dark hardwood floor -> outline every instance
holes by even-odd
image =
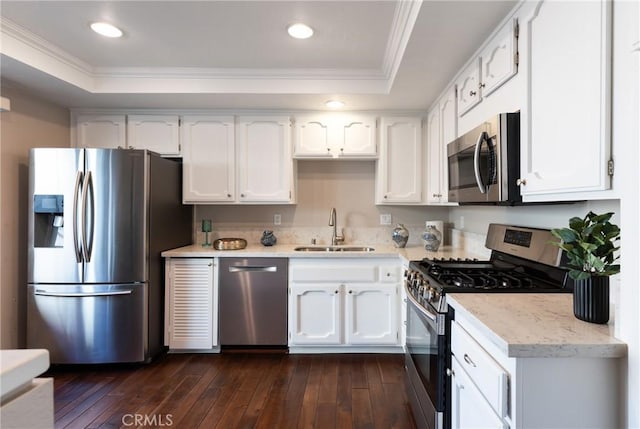
[[[406,397],[402,355],[292,355],[281,353],[225,353],[221,354],[172,354],[163,356],[148,365],[124,366],[76,366],[54,367],[46,374],[54,377],[55,428],[203,428],[260,428],[277,429],[300,428],[397,428],[408,429],[415,428]]]

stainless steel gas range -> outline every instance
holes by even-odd
[[[419,428],[446,429],[450,427],[451,419],[449,407],[451,395],[451,383],[447,374],[451,364],[450,341],[451,320],[455,318],[454,311],[446,304],[446,295],[452,293],[572,293],[571,289],[564,286],[566,270],[560,267],[562,251],[551,243],[558,241],[548,230],[497,224],[490,224],[485,245],[492,250],[490,260],[451,260],[426,259],[411,262],[405,274],[405,290],[407,297],[407,322],[405,367],[408,380],[408,392],[415,421]]]

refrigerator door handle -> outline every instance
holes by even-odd
[[[82,234],[83,232],[82,248],[85,262],[90,262],[92,253],[95,228],[94,197],[93,180],[91,170],[85,176],[83,188],[84,190],[82,197]],[[90,225],[90,231],[87,235],[87,217],[89,194],[91,201],[91,208],[90,206],[91,214],[89,223]]]
[[[42,296],[57,297],[84,297],[105,296],[132,295],[132,290],[117,291],[105,292],[96,292],[80,293],[76,293],[68,292],[70,293],[60,292],[50,292],[39,290],[34,291],[34,295]]]
[[[73,220],[72,224],[73,230],[73,243],[75,256],[78,263],[82,262],[82,251],[81,247],[82,245],[78,236],[78,201],[81,190],[83,177],[83,173],[80,171],[78,171],[76,177],[74,188],[73,207]]]

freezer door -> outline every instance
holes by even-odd
[[[123,283],[147,281],[146,251],[147,247],[148,210],[147,155],[145,151],[129,150],[85,149],[86,169],[83,182],[83,197],[81,203],[81,229],[85,238],[82,251],[85,262],[85,283]]]
[[[68,363],[95,363],[144,362],[147,342],[146,310],[147,284],[132,284],[130,285],[29,285],[27,300],[27,348],[43,348],[49,350],[51,363],[57,364]]]
[[[74,221],[78,217],[77,204],[80,197],[80,187],[84,178],[83,173],[84,158],[82,149],[31,149],[30,151],[29,181],[28,236],[28,282],[71,283],[82,282],[82,261],[80,251],[80,233]]]

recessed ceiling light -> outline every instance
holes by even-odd
[[[330,100],[325,103],[326,107],[333,109],[338,109],[344,107],[345,103],[341,101],[337,100]]]
[[[115,38],[122,37],[123,33],[120,29],[108,23],[102,22],[95,22],[90,25],[92,30],[101,35],[106,37]]]
[[[305,39],[310,37],[314,34],[313,29],[306,25],[301,23],[297,23],[289,26],[287,30],[290,36],[296,38],[301,39]]]

